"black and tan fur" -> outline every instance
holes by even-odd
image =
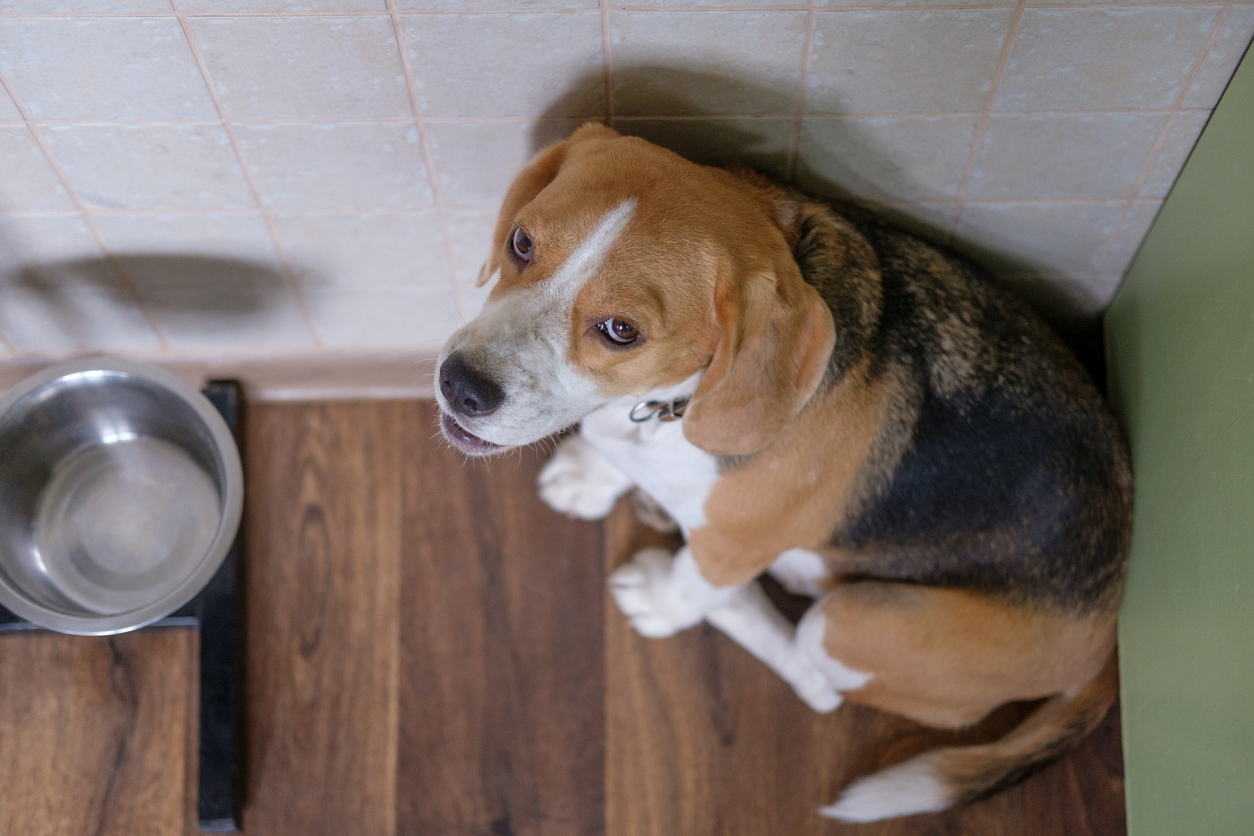
[[[1008,629],[1007,655],[1024,652],[1017,632],[1025,620],[1073,648],[1094,677],[1079,699],[1053,698],[1004,742],[932,753],[928,758],[951,771],[960,804],[1007,786],[1066,750],[1100,723],[1117,690],[1112,653],[1113,624],[1121,593],[1131,534],[1132,485],[1126,444],[1116,422],[1075,356],[1028,308],[970,263],[856,210],[836,209],[746,171],[736,173],[771,198],[804,280],[818,290],[831,309],[837,337],[825,378],[813,400],[820,403],[852,375],[862,387],[884,386],[882,416],[823,552],[839,584],[827,607],[836,622],[858,616],[844,631],[859,648],[836,646],[834,655],[854,668],[879,662],[865,644],[870,609],[915,608],[920,589],[956,590],[1010,612],[1030,613]],[[849,700],[877,704],[937,725],[956,726],[976,721],[999,702],[1040,695],[1027,683],[966,714],[930,713],[881,693],[882,679]],[[923,671],[920,681],[961,674],[951,665]],[[726,469],[753,468],[752,457],[724,459]],[[988,631],[991,622],[981,618],[974,630]]]
[[[1027,307],[975,266],[866,215],[834,208],[740,171],[753,186],[773,192],[789,243],[804,279],[818,290],[833,312],[837,339],[821,394],[867,357],[866,379],[886,377],[894,380],[893,409],[875,437],[869,458],[858,475],[858,508],[849,510],[829,543],[847,556],[842,566],[849,574],[988,593],[1023,603],[1085,613],[1117,606],[1128,553],[1131,515],[1131,482],[1127,451],[1120,429],[1074,354]]]

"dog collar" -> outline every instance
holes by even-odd
[[[682,418],[691,396],[681,396],[668,401],[643,401],[636,404],[629,413],[630,421],[637,423],[643,423],[655,417],[661,422],[670,422]]]

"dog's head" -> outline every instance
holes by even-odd
[[[747,454],[765,445],[805,404],[821,380],[834,340],[832,315],[816,291],[803,281],[786,241],[777,205],[766,193],[724,171],[695,165],[664,149],[591,124],[539,154],[510,185],[494,231],[492,252],[479,277],[480,285],[500,273],[482,313],[448,339],[439,358],[437,394],[445,436],[467,455],[484,455],[536,441],[575,422],[610,401],[673,386],[701,374],[682,424],[688,440],[715,454]]]

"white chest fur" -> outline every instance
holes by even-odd
[[[583,418],[580,435],[615,467],[656,501],[679,523],[685,534],[704,525],[706,521],[704,510],[705,501],[718,478],[717,459],[689,442],[683,434],[682,421],[662,422],[654,418],[641,423],[631,421],[628,414],[639,399],[627,398],[611,403]],[[668,400],[672,395],[668,393],[654,393],[649,399]]]

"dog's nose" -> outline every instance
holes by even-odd
[[[469,417],[475,417],[489,414],[497,408],[503,400],[504,394],[500,386],[468,364],[462,354],[455,352],[447,358],[441,366],[439,374],[440,389],[451,409],[459,414]]]

